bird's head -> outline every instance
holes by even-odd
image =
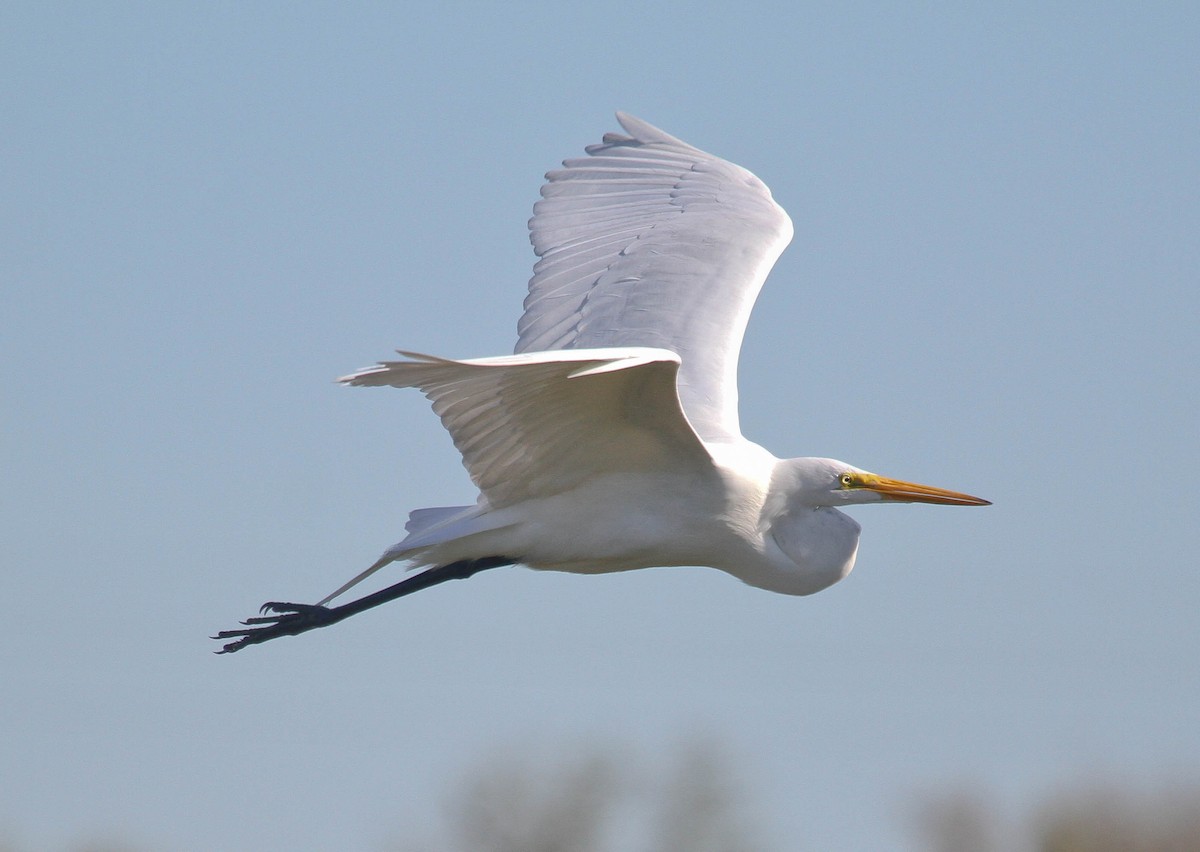
[[[891,478],[860,469],[835,459],[815,458],[799,458],[785,461],[788,475],[794,482],[791,492],[793,500],[812,507],[887,502],[912,503],[916,502],[949,505],[973,506],[990,505],[990,501],[962,493]]]

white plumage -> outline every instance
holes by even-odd
[[[519,327],[516,352],[633,346],[662,348],[680,355],[679,393],[692,427],[706,441],[740,441],[737,405],[737,358],[753,303],[773,265],[793,236],[792,222],[761,181],[748,171],[697,149],[633,117],[618,112],[618,120],[631,135],[607,134],[602,144],[588,147],[589,157],[566,160],[563,169],[550,172],[529,225],[537,261]]]

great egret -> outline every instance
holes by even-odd
[[[828,458],[778,459],[739,432],[736,380],[738,352],[753,302],[774,262],[792,237],[792,223],[764,184],[749,171],[690,146],[637,118],[616,114],[627,135],[612,133],[548,176],[529,224],[536,262],[514,355],[461,361],[411,353],[340,379],[351,386],[417,387],[431,400],[480,493],[475,505],[414,510],[406,525],[407,535],[366,570],[315,605],[271,602],[239,629],[218,632],[224,652],[327,625],[419,589],[507,564],[581,573],[602,573],[657,566],[712,566],[760,588],[791,595],[811,595],[847,576],[855,562],[860,526],[836,506],[885,501],[987,506],[978,497],[889,478]],[[381,591],[339,607],[326,604],[387,564],[400,560],[426,570]]]

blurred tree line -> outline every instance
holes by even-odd
[[[708,743],[695,743],[683,748],[667,766],[654,772],[641,771],[629,759],[609,751],[593,750],[549,768],[515,755],[494,759],[474,770],[448,798],[444,822],[447,840],[437,843],[404,841],[395,845],[395,852],[757,852],[764,849],[755,826],[759,823],[730,762],[720,750]]]
[[[1150,792],[1108,782],[1081,785],[1045,799],[1015,825],[1006,824],[996,806],[981,791],[959,791],[926,797],[916,808],[915,827],[919,842],[916,848],[928,852],[1085,852],[1200,852],[1200,783],[1176,783]]]
[[[436,845],[398,843],[393,852],[793,852],[769,844],[770,830],[727,756],[713,745],[701,743],[687,746],[665,771],[639,775],[625,763],[598,751],[549,767],[508,759],[481,764],[450,797],[446,817],[448,839]],[[1016,820],[1005,820],[1001,808],[983,792],[960,789],[921,795],[908,810],[913,852],[1200,852],[1200,784],[1179,783],[1150,793],[1112,784],[1081,784],[1035,805],[1032,812]]]
[[[769,814],[761,814],[729,756],[710,742],[698,742],[682,748],[665,764],[647,768],[620,750],[590,749],[550,762],[523,754],[491,757],[475,766],[445,797],[441,832],[434,837],[414,831],[380,847],[387,852],[787,852],[811,848],[802,836],[786,849],[772,844]],[[966,786],[917,796],[907,811],[913,852],[1200,852],[1200,783],[1174,783],[1151,791],[1110,783],[1084,784],[1049,797],[1017,819],[1006,818],[996,801],[983,791]],[[147,852],[142,847],[110,841],[76,845],[72,852]],[[0,842],[0,852],[18,852],[18,847]]]

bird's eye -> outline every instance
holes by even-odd
[[[842,486],[847,488],[851,487],[854,483],[854,479],[851,473],[843,473],[840,477],[840,482]]]

